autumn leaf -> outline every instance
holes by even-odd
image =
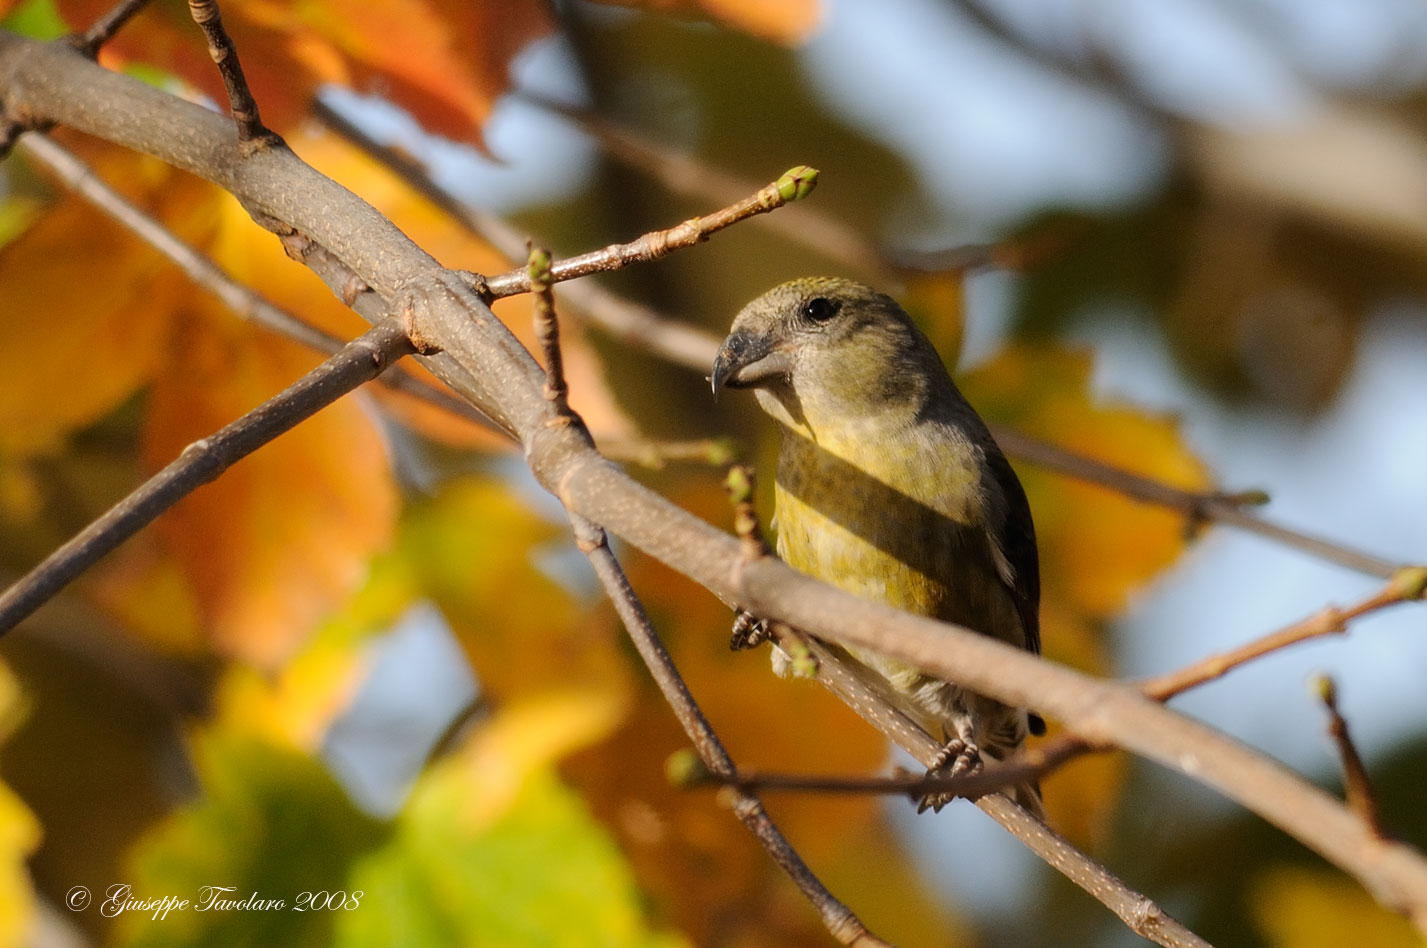
[[[397,499],[380,431],[354,398],[335,403],[227,470],[217,481],[191,494],[157,521],[156,528],[191,580],[215,645],[223,652],[270,668],[287,658],[316,622],[361,585],[371,554],[385,547],[392,534]],[[207,320],[191,322],[155,381],[149,397],[144,449],[147,461],[154,469],[176,457],[186,444],[210,434],[280,391],[314,365],[317,358],[289,343],[270,340],[245,327]]]
[[[64,197],[0,252],[0,284],[6,287],[6,332],[0,336],[0,356],[8,368],[0,377],[0,452],[21,456],[58,450],[68,434],[99,419],[132,395],[152,377],[164,357],[163,339],[184,282],[152,251],[133,241],[121,228],[103,219],[73,195]]]
[[[681,0],[611,0],[616,5],[639,7],[662,14],[705,18],[760,38],[784,45],[794,45],[805,39],[817,25],[821,7],[816,0]]]
[[[958,381],[970,399],[986,417],[1069,450],[1187,490],[1205,489],[1209,482],[1205,468],[1182,442],[1174,419],[1122,405],[1098,404],[1089,391],[1091,360],[1086,354],[1051,348],[1019,346],[1009,349]],[[1024,464],[1017,464],[1034,512],[1041,557],[1044,595],[1058,609],[1093,622],[1107,621],[1122,612],[1130,596],[1180,555],[1185,545],[1185,524],[1179,514],[1128,499],[1104,487],[1048,473]],[[1053,633],[1043,636],[1049,648],[1054,643]]]
[[[1273,948],[1338,948],[1349,945],[1359,948],[1420,948],[1424,943],[1408,921],[1385,910],[1356,882],[1338,874],[1320,870],[1286,865],[1266,868],[1252,885],[1249,895],[1250,907],[1266,943]]]
[[[320,85],[332,83],[379,91],[432,131],[456,139],[475,140],[497,97],[505,90],[510,58],[551,27],[545,7],[519,0],[483,0],[477,4],[448,0],[366,0],[338,5],[285,0],[222,5],[223,21],[233,40],[265,123],[285,134],[296,127]],[[101,59],[112,68],[136,62],[169,70],[218,102],[228,102],[222,82],[185,2],[166,0],[151,5],[134,29],[123,30],[103,51]],[[60,11],[68,22],[82,29],[113,5],[108,0],[58,0]]]
[[[18,946],[27,943],[27,937],[35,912],[35,893],[26,862],[40,843],[41,829],[35,817],[21,799],[6,785],[0,783],[0,946]],[[23,703],[19,684],[6,666],[0,664],[0,741],[9,736],[23,715]]]

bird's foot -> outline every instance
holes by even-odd
[[[729,646],[732,651],[751,649],[769,640],[770,634],[765,620],[757,618],[747,611],[739,609],[736,614],[731,633]]]
[[[953,738],[946,743],[934,757],[926,775],[936,777],[969,775],[980,771],[982,767],[981,752],[977,746],[960,738]],[[933,792],[923,796],[919,802],[918,813],[925,812],[928,808],[938,813],[942,807],[956,798],[956,794],[947,792]]]

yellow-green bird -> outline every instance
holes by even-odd
[[[1038,557],[1031,512],[1020,482],[979,416],[956,388],[933,346],[894,299],[865,285],[839,278],[806,278],[783,284],[748,304],[738,315],[717,356],[711,380],[716,398],[722,388],[755,388],[760,406],[782,426],[774,518],[779,556],[795,568],[862,597],[964,626],[1037,653],[1040,649],[1038,615],[1040,589]],[[956,773],[977,767],[982,753],[1001,760],[1021,745],[1028,731],[1044,732],[1039,717],[958,687],[885,655],[858,649],[852,654],[885,684],[889,699],[947,745],[940,762]],[[1039,814],[1039,792],[1031,785],[1015,788],[1018,802]]]

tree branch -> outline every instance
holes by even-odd
[[[1427,568],[1412,567],[1399,570],[1385,587],[1357,604],[1346,609],[1329,607],[1310,617],[1228,651],[1213,655],[1186,667],[1145,681],[1140,688],[1147,697],[1163,702],[1189,689],[1218,678],[1240,665],[1270,653],[1312,638],[1345,632],[1347,623],[1366,614],[1397,604],[1422,599],[1427,591]]]
[[[148,4],[151,0],[120,0],[85,31],[73,38],[78,49],[90,58],[94,58],[101,47],[109,41],[136,14]]]
[[[553,283],[596,273],[621,269],[633,263],[657,260],[676,250],[690,247],[709,238],[713,234],[732,225],[806,197],[816,186],[818,171],[801,165],[788,170],[775,182],[711,214],[694,218],[666,230],[648,233],[632,242],[617,244],[555,262],[550,270]],[[527,292],[532,288],[527,268],[518,268],[507,273],[487,278],[489,294],[495,299]]]
[[[393,361],[414,351],[401,326],[394,321],[385,321],[368,331],[286,390],[209,437],[190,444],[179,457],[77,534],[0,595],[0,634],[8,631],[108,552],[199,487],[211,481],[236,462],[363,383],[375,377]]]

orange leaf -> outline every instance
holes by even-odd
[[[223,18],[265,122],[285,134],[296,126],[320,84],[331,83],[378,90],[433,131],[454,138],[474,139],[497,97],[506,89],[509,60],[530,41],[551,29],[545,6],[516,0],[365,0],[340,4],[291,0],[255,0],[223,6]],[[104,58],[110,66],[133,60],[168,69],[223,104],[227,100],[217,71],[208,55],[202,34],[190,19],[186,3],[168,0],[155,4],[104,48]],[[58,0],[62,16],[76,26],[88,25],[112,5],[110,0]]]
[[[662,14],[703,17],[766,40],[785,45],[793,45],[805,39],[818,23],[820,10],[817,0],[605,0],[613,5],[638,7]]]
[[[1205,469],[1181,441],[1174,420],[1125,406],[1096,404],[1089,395],[1090,358],[1083,353],[1014,346],[960,381],[969,398],[986,416],[1076,452],[1185,489],[1202,489],[1209,483]],[[1096,622],[1111,618],[1125,607],[1129,596],[1175,559],[1184,547],[1185,531],[1182,516],[1131,500],[1102,487],[1017,465],[1032,501],[1040,549],[1045,597],[1070,612]],[[1053,646],[1053,632],[1042,637]]]
[[[156,255],[73,197],[66,197],[0,253],[0,283],[6,293],[6,332],[0,335],[0,358],[7,368],[0,376],[0,451],[28,454],[55,449],[69,432],[97,421],[145,384],[163,357],[162,337],[181,283]]]
[[[288,656],[316,622],[362,582],[370,556],[389,542],[397,501],[380,432],[350,396],[329,407],[228,470],[218,480],[191,495],[157,522],[159,533],[191,581],[219,650],[271,668]],[[190,442],[215,431],[291,383],[318,360],[312,355],[225,320],[187,320],[150,397],[144,448],[147,460],[155,468],[170,461]]]

